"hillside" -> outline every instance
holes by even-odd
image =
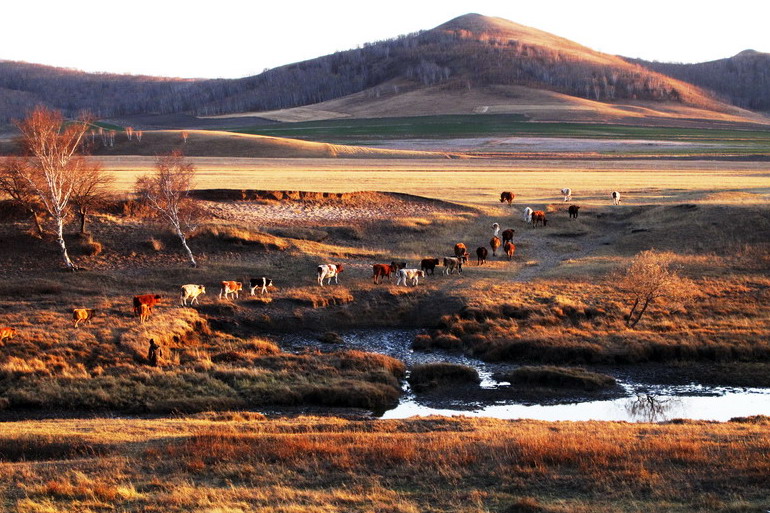
[[[99,146],[95,153],[100,156],[121,155],[153,156],[168,153],[175,149],[181,150],[188,156],[272,158],[332,158],[336,157],[355,158],[449,158],[449,154],[436,152],[407,151],[358,147],[256,135],[249,135],[210,130],[195,130],[187,131],[188,141],[184,142],[180,131],[165,130],[146,132],[140,142],[135,139],[129,141],[124,137],[117,137],[113,147]]]
[[[205,117],[202,121],[226,123],[237,129],[239,125],[259,125],[268,120],[285,123],[352,118],[356,119],[446,115],[520,114],[533,121],[564,122],[608,122],[632,125],[641,124],[692,126],[715,122],[738,123],[748,122],[765,124],[770,121],[762,115],[740,108],[713,110],[672,101],[642,101],[636,100],[603,102],[531,87],[512,85],[492,85],[470,89],[460,89],[440,84],[434,86],[409,88],[401,86],[401,93],[379,94],[377,90],[368,90],[313,105],[277,110]],[[267,131],[271,125],[264,125]]]
[[[560,37],[499,18],[468,14],[426,31],[368,44],[362,47],[276,68],[255,76],[231,80],[195,80],[88,73],[16,62],[0,61],[0,124],[20,116],[31,104],[44,103],[73,115],[85,109],[101,117],[119,118],[127,116],[183,113],[207,116],[255,111],[274,111],[319,104],[366,92],[368,99],[386,98],[391,101],[407,93],[439,86],[441,94],[482,91],[487,92],[496,88],[525,87],[538,91],[602,103],[648,102],[673,104],[725,113],[742,114],[696,87],[616,56],[600,53]],[[754,105],[750,99],[743,103]]]
[[[699,86],[710,90],[731,103],[744,108],[761,111],[770,111],[770,54],[758,52],[753,50],[746,50],[730,58],[695,64],[684,64],[651,62],[638,60],[634,62],[656,71]]]

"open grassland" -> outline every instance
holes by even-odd
[[[561,200],[558,192],[564,187],[571,187],[577,204],[607,205],[611,190],[621,191],[625,205],[701,201],[730,204],[741,203],[764,203],[770,190],[767,163],[753,162],[685,161],[575,161],[555,160],[511,161],[491,159],[466,160],[286,159],[215,158],[189,158],[198,170],[197,185],[201,189],[219,188],[340,192],[363,191],[389,191],[487,206],[498,205],[500,190],[511,190],[517,195],[514,211]],[[126,193],[132,191],[137,177],[152,170],[155,158],[126,156],[122,157],[101,157],[100,161],[115,175],[115,191]],[[499,209],[495,215],[506,216],[512,211]]]
[[[589,381],[611,387],[612,378],[590,372],[599,363],[603,372],[658,364],[681,381],[767,387],[769,362],[770,223],[768,169],[759,163],[691,162],[612,162],[394,161],[198,159],[199,187],[236,190],[197,192],[205,220],[189,240],[201,266],[188,268],[173,236],[143,217],[141,206],[126,198],[137,175],[150,170],[150,158],[105,158],[116,178],[116,199],[92,218],[89,238],[67,236],[81,272],[59,273],[53,242],[29,236],[29,219],[4,203],[0,209],[0,320],[19,331],[0,348],[0,509],[22,513],[128,511],[399,512],[756,512],[770,508],[770,425],[765,417],[716,423],[682,421],[666,424],[508,422],[486,419],[351,420],[332,417],[265,418],[258,410],[348,407],[379,411],[396,403],[407,368],[390,357],[350,350],[330,331],[371,327],[428,327],[415,341],[415,349],[439,347],[489,360],[552,366],[527,371],[527,383]],[[635,330],[627,329],[623,318],[630,304],[607,276],[641,250],[661,249],[693,284],[696,301],[682,305],[654,304]],[[491,255],[483,267],[469,263],[462,274],[426,276],[417,288],[371,283],[371,264],[451,255],[455,242],[488,246],[493,221],[516,230],[514,259]],[[265,274],[277,285],[265,296],[217,299],[219,280],[244,280]],[[16,420],[34,416],[106,411],[120,414],[219,411],[182,417]],[[300,330],[324,339],[321,350],[290,352],[274,335]],[[164,299],[145,325],[131,314],[132,295],[161,294]],[[325,261],[345,264],[339,285],[318,287],[314,268]],[[180,284],[203,283],[208,291],[194,308],[177,307]],[[344,193],[361,189],[398,191],[385,193],[299,195],[274,192],[259,196],[249,189],[289,189]],[[526,205],[546,211],[548,227],[526,227],[519,212]],[[91,324],[74,329],[70,312],[76,306],[100,310]],[[557,190],[570,185],[581,217],[569,220]],[[147,344],[152,337],[164,351],[157,367],[148,364]],[[501,189],[518,194],[513,207],[499,203]],[[609,205],[610,190],[622,191],[622,205]],[[445,371],[428,379],[456,387]]]
[[[85,270],[74,274],[57,274],[54,246],[23,233],[30,223],[22,215],[3,224],[1,309],[4,324],[17,327],[20,335],[2,343],[2,405],[9,408],[115,409],[133,411],[176,411],[305,404],[382,408],[396,401],[402,368],[386,359],[369,361],[366,356],[288,355],[269,340],[252,340],[267,333],[307,330],[317,334],[349,328],[405,326],[432,329],[415,340],[418,348],[438,347],[496,361],[577,365],[712,364],[710,381],[723,384],[763,385],[770,356],[766,341],[770,326],[767,310],[770,222],[766,205],[768,179],[758,164],[688,163],[657,171],[650,162],[630,172],[597,165],[601,169],[574,169],[572,163],[548,162],[520,171],[463,167],[451,171],[431,166],[380,168],[377,161],[342,171],[311,160],[305,167],[255,167],[236,161],[225,184],[226,161],[197,159],[203,184],[238,187],[234,192],[200,193],[206,221],[189,239],[202,265],[194,270],[186,266],[177,241],[161,228],[146,221],[132,202],[117,202],[93,219],[91,238],[102,246],[100,254],[90,254],[79,238],[71,238],[73,255]],[[653,304],[636,331],[624,327],[629,300],[615,289],[606,274],[650,247],[670,252],[669,259],[695,284],[696,302],[686,305]],[[426,276],[417,288],[371,283],[371,264],[405,261],[415,268],[422,258],[450,255],[455,242],[464,242],[474,256],[476,246],[488,246],[493,221],[516,230],[514,259],[491,255],[484,266],[466,265],[463,274]],[[349,191],[359,175],[380,177],[371,188],[394,189],[463,201],[458,204],[396,194],[366,193],[323,196],[265,195],[281,199],[250,200],[246,187],[296,180],[297,190]],[[276,287],[266,296],[226,300],[216,298],[221,280],[244,281],[262,275],[274,278]],[[156,314],[144,325],[131,314],[131,296],[147,293],[165,296]],[[194,309],[177,308],[180,284],[203,283],[209,291]],[[315,266],[326,261],[345,265],[339,285],[317,286]],[[568,219],[564,204],[550,202],[563,184],[573,185],[574,203],[582,205],[580,219]],[[532,229],[520,217],[523,204],[547,211],[549,227]],[[92,325],[74,328],[69,317],[76,306],[100,310]],[[159,369],[146,366],[147,341],[152,337],[162,345],[166,354]],[[613,207],[599,187],[622,183],[623,204]],[[514,208],[499,203],[499,190],[511,188],[518,193]],[[113,169],[126,193],[126,176],[136,176],[140,169]],[[446,177],[447,187],[427,187],[437,174]]]
[[[377,422],[307,417],[266,420],[255,414],[224,413],[180,419],[87,419],[11,422],[0,423],[0,485],[4,510],[28,513],[83,511],[170,512],[374,512],[607,512],[764,512],[770,492],[770,432],[767,418],[743,419],[727,423],[684,422],[661,425],[614,423],[563,423],[435,418]]]
[[[599,123],[575,123],[529,122],[520,115],[492,114],[472,116],[452,115],[361,119],[338,119],[274,124],[237,130],[242,133],[359,145],[379,145],[388,140],[429,139],[434,141],[446,139],[484,139],[497,137],[544,138],[573,138],[602,141],[609,140],[661,141],[681,143],[664,147],[644,148],[642,144],[637,149],[623,151],[600,149],[597,153],[615,156],[619,154],[656,156],[721,155],[745,156],[750,155],[767,155],[770,151],[770,132],[762,125],[730,126],[702,128],[694,127],[648,126]],[[470,154],[502,150],[479,143],[478,147],[469,149]]]

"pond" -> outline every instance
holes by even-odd
[[[413,393],[406,383],[399,406],[382,413],[381,418],[390,419],[435,415],[453,416],[458,415],[491,417],[503,419],[533,419],[551,421],[584,421],[588,420],[646,422],[658,422],[676,419],[726,421],[732,418],[759,415],[770,415],[770,389],[756,388],[713,387],[696,384],[678,385],[663,385],[646,382],[636,382],[625,375],[617,378],[622,390],[618,397],[543,404],[525,403],[511,399],[481,402],[449,397],[439,402],[433,399],[428,401]],[[508,383],[500,383],[493,379],[493,373],[514,366],[506,364],[491,364],[459,354],[438,351],[430,352],[413,351],[410,346],[417,330],[361,330],[341,333],[345,347],[388,355],[403,361],[409,366],[435,362],[448,362],[471,366],[477,369],[482,380],[480,388],[504,388]],[[323,344],[310,335],[288,335],[281,338],[281,344],[287,348],[319,347],[325,349],[337,348],[337,345]]]

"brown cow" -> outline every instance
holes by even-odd
[[[219,296],[220,300],[224,296],[225,299],[228,299],[229,295],[231,294],[235,295],[236,300],[239,296],[239,291],[241,291],[243,287],[242,282],[230,281],[221,281],[221,288]]]
[[[155,305],[159,304],[162,296],[158,295],[146,294],[144,295],[134,296],[133,301],[134,315],[139,316],[141,313],[141,305],[147,304],[151,312]]]
[[[77,309],[73,309],[73,313],[74,327],[78,328],[78,324],[82,322],[87,324],[91,324],[90,323],[97,311],[93,309],[75,308]]]
[[[454,247],[454,253],[456,257],[464,261],[467,261],[469,254],[466,247],[464,243],[457,243]]]
[[[500,200],[501,203],[506,202],[510,205],[511,205],[515,197],[514,193],[509,191],[506,191],[501,193]]]
[[[499,247],[500,249],[501,243],[501,239],[495,236],[490,241],[490,245],[492,249],[493,253],[493,256],[496,256],[496,252]]]
[[[397,272],[397,270],[394,266],[386,264],[373,264],[373,282],[376,284],[382,283],[383,276],[387,277],[390,283],[391,281],[391,274]]]
[[[533,228],[539,224],[537,223],[543,223],[541,224],[545,227],[547,224],[547,220],[545,216],[545,212],[541,211],[534,211],[532,214],[532,226]]]
[[[488,257],[488,252],[486,248],[482,246],[483,247],[478,247],[476,251],[477,255],[477,265],[483,265],[486,261],[487,255]]]
[[[575,205],[570,205],[568,209],[569,217],[572,218],[578,218],[579,210],[582,207]]]
[[[6,338],[13,339],[16,333],[16,329],[12,327],[0,327],[0,342]]]
[[[506,242],[504,245],[504,250],[508,257],[508,260],[511,260],[516,248],[514,244],[510,242]]]
[[[502,241],[503,243],[512,241],[515,230],[513,229],[507,229],[502,232]]]

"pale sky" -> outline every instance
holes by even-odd
[[[89,71],[205,78],[235,78],[258,74],[263,70],[434,27],[468,12],[499,17],[549,32],[605,53],[669,62],[699,62],[729,57],[747,48],[770,53],[770,30],[766,27],[770,3],[766,0],[732,0],[726,3],[683,0],[645,0],[637,3],[614,0],[384,0],[376,2],[357,0],[270,1],[256,0],[179,1],[175,0],[8,0],[0,2],[0,60],[17,60]]]

